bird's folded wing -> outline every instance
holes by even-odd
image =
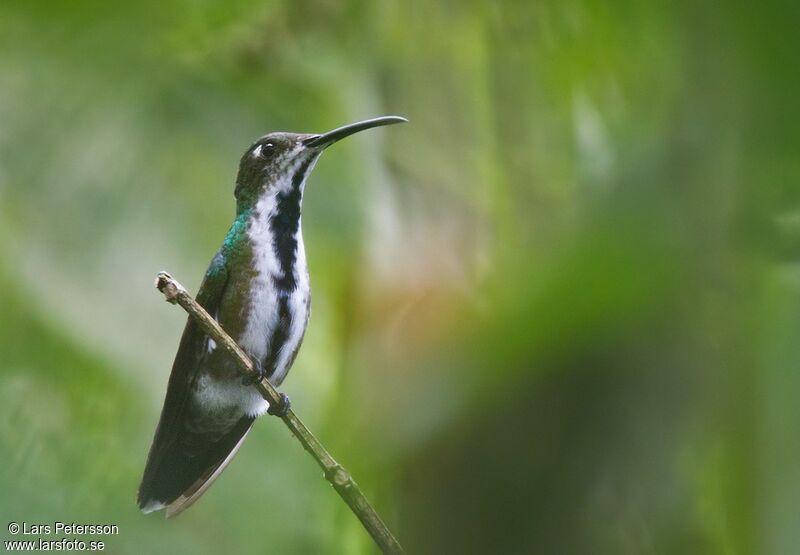
[[[148,458],[146,467],[139,491],[140,500],[147,492],[149,484],[157,471],[164,453],[177,438],[182,426],[182,420],[198,370],[198,366],[205,349],[206,335],[190,315],[187,321],[173,365],[162,412]],[[228,281],[228,273],[224,257],[218,252],[210,264],[196,297],[197,302],[213,316],[216,312]]]

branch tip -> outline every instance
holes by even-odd
[[[175,281],[169,273],[163,271],[158,274],[154,285],[165,297],[166,301],[172,304],[176,304],[178,295],[185,291],[179,283]]]

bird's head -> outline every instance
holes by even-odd
[[[384,116],[347,125],[323,134],[302,134],[282,132],[276,132],[265,135],[250,146],[241,158],[236,183],[235,195],[239,212],[255,205],[258,200],[266,195],[298,191],[302,192],[306,178],[320,155],[327,147],[350,135],[370,128],[408,121],[399,116]]]

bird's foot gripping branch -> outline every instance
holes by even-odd
[[[354,513],[379,547],[384,553],[395,554],[404,553],[401,546],[364,495],[348,471],[334,459],[288,405],[286,396],[278,392],[268,380],[259,374],[251,359],[240,347],[185,289],[182,285],[165,272],[160,272],[157,277],[155,285],[170,303],[180,305],[215,343],[229,354],[245,375],[250,376],[254,379],[254,386],[271,407],[276,407],[276,416],[282,419],[291,432],[324,471],[324,476]]]

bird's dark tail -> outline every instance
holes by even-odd
[[[190,506],[206,491],[235,455],[254,422],[254,417],[242,416],[230,430],[210,441],[207,435],[194,433],[184,429],[182,434],[161,433],[166,431],[159,425],[148,459],[144,474],[138,493],[138,504],[140,509],[146,513],[166,508],[166,517],[175,516]]]

